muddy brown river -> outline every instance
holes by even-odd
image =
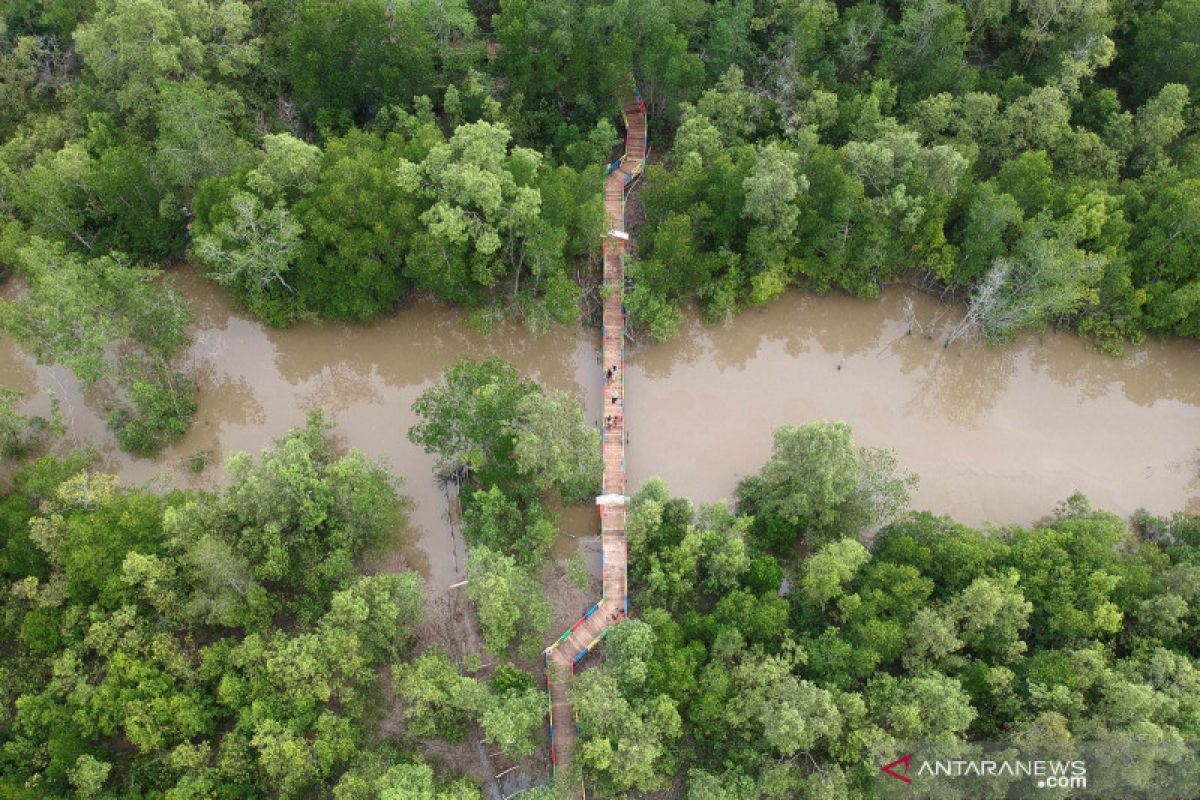
[[[664,345],[631,344],[627,352],[628,473],[631,492],[654,474],[664,478],[673,492],[702,502],[730,497],[739,477],[758,469],[769,453],[773,428],[827,418],[849,421],[860,444],[894,448],[902,465],[922,477],[913,505],[975,524],[1032,523],[1077,489],[1097,506],[1127,515],[1142,506],[1159,513],[1200,507],[1200,345],[1188,341],[1152,342],[1116,359],[1096,352],[1075,336],[1051,333],[1027,336],[1005,349],[965,342],[946,349],[923,333],[951,321],[956,312],[917,292],[893,287],[877,303],[792,292],[766,308],[745,312],[729,323],[708,328],[691,315],[677,338]],[[419,570],[440,588],[460,577],[465,555],[444,495],[432,479],[433,458],[407,441],[412,402],[461,354],[506,358],[548,387],[569,390],[584,399],[591,419],[599,418],[598,334],[589,329],[560,330],[539,338],[509,326],[484,337],[464,327],[462,313],[433,303],[420,304],[373,325],[305,324],[283,331],[270,330],[235,310],[222,292],[188,269],[174,274],[198,320],[190,358],[200,377],[199,416],[186,438],[153,461],[119,453],[92,401],[64,369],[39,367],[7,339],[0,339],[0,384],[29,395],[31,409],[44,410],[51,390],[60,398],[74,439],[98,444],[107,466],[131,485],[212,485],[224,478],[219,463],[233,451],[258,451],[320,407],[334,420],[338,443],[384,459],[405,481],[404,492],[413,500],[406,542],[394,558]],[[595,533],[589,508],[566,509],[558,556],[570,555],[576,537]],[[189,454],[209,452],[216,463],[196,477],[185,468]]]

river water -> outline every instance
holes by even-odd
[[[1003,349],[965,342],[946,349],[925,334],[957,313],[914,291],[893,287],[877,303],[792,292],[765,308],[745,312],[730,323],[709,327],[689,315],[679,337],[663,345],[631,344],[627,351],[628,474],[631,492],[652,474],[664,477],[673,493],[708,502],[732,496],[738,477],[756,471],[769,454],[773,428],[825,418],[849,421],[860,444],[893,448],[904,467],[922,476],[913,505],[975,524],[1031,523],[1078,489],[1096,506],[1128,515],[1141,506],[1160,513],[1200,507],[1200,345],[1186,341],[1152,342],[1116,359],[1096,352],[1076,337],[1064,334],[1030,335]],[[433,458],[407,441],[412,402],[461,354],[502,357],[550,388],[569,390],[583,399],[593,421],[601,415],[597,331],[579,328],[533,337],[519,327],[503,327],[487,337],[463,327],[464,314],[434,303],[421,303],[369,326],[327,323],[274,331],[236,311],[223,293],[187,268],[174,275],[198,320],[190,358],[200,377],[199,416],[188,436],[154,460],[134,458],[117,451],[92,398],[61,368],[38,367],[8,340],[0,338],[0,384],[26,393],[34,410],[46,409],[48,390],[59,396],[75,439],[99,444],[105,464],[129,485],[214,485],[224,477],[219,462],[238,450],[258,451],[320,407],[334,420],[337,442],[383,459],[405,482],[404,492],[412,499],[409,532],[391,560],[419,570],[440,588],[460,577],[464,553],[443,493],[432,479]],[[594,535],[594,515],[582,507],[563,513],[564,536],[554,552],[569,556],[577,536]],[[189,454],[208,452],[215,464],[196,476],[185,468]]]

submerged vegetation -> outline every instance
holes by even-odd
[[[44,457],[20,467],[3,502],[4,628],[2,790],[9,797],[288,797],[323,785],[337,793],[388,770],[428,783],[431,777],[418,758],[373,740],[364,724],[377,704],[377,669],[410,656],[416,626],[422,617],[421,584],[413,573],[363,576],[353,563],[366,549],[385,545],[403,516],[395,479],[356,452],[336,458],[324,438],[328,426],[316,415],[256,459],[242,454],[229,462],[230,484],[219,492],[175,492],[165,496],[117,487],[116,478],[90,469],[87,457]]]
[[[552,610],[536,581],[559,529],[543,501],[550,492],[571,503],[586,500],[601,480],[600,433],[586,422],[577,400],[562,393],[545,393],[537,383],[519,377],[513,365],[494,359],[477,363],[465,358],[447,369],[442,381],[424,392],[413,405],[421,421],[408,432],[411,439],[439,457],[439,469],[460,479],[459,495],[464,507],[464,537],[470,546],[466,594],[476,606],[483,640],[490,651],[501,655],[515,645],[525,657],[533,657],[544,647]]]
[[[1196,517],[1141,518],[1133,531],[1122,518],[1093,509],[1076,494],[1039,525],[982,531],[927,513],[904,513],[862,544],[864,516],[837,533],[820,520],[845,519],[848,499],[811,490],[843,482],[833,477],[861,456],[840,426],[822,423],[777,433],[775,455],[759,474],[742,482],[736,514],[722,503],[696,508],[653,479],[635,496],[629,519],[631,601],[639,613],[608,634],[605,664],[584,672],[573,691],[582,732],[580,756],[605,797],[658,791],[682,776],[689,798],[731,800],[766,798],[861,798],[874,796],[877,772],[904,742],[1006,741],[1040,752],[1081,755],[1084,742],[1102,742],[1113,749],[1155,741],[1157,756],[1134,761],[1143,777],[1182,769],[1180,786],[1193,784],[1200,679],[1196,608],[1200,547]],[[787,458],[796,438],[838,441],[800,461]],[[1142,777],[1099,788],[1110,796],[1136,796]],[[799,544],[809,552],[802,561],[786,556]]]
[[[188,260],[268,326],[315,320],[371,321],[423,296],[462,306],[483,330],[513,319],[535,334],[596,316],[605,165],[618,151],[621,101],[638,85],[656,147],[631,210],[626,303],[632,331],[661,341],[675,334],[689,302],[717,321],[797,286],[870,298],[900,279],[966,303],[965,319],[945,336],[1005,343],[1022,330],[1068,326],[1114,352],[1149,335],[1200,337],[1200,4],[1195,0],[895,0],[689,3],[673,0],[9,0],[0,11],[0,278],[0,329],[43,363],[66,367],[103,407],[120,447],[147,456],[182,438],[197,414],[197,377],[187,363],[193,319],[169,272]],[[120,486],[89,451],[46,446],[62,415],[28,416],[17,393],[0,389],[0,452],[9,479],[0,498],[0,790],[2,798],[479,800],[478,762],[503,757],[545,799],[546,696],[532,672],[556,611],[546,590],[557,503],[587,501],[600,482],[599,435],[573,396],[547,391],[505,362],[462,360],[417,399],[410,440],[437,457],[439,477],[458,490],[468,554],[458,639],[433,623],[420,578],[411,571],[366,568],[406,524],[399,478],[360,453],[335,451],[320,412],[262,453],[229,458],[223,487],[162,492]],[[880,759],[901,742],[1007,740],[1070,754],[1080,741],[1150,741],[1187,749],[1200,740],[1200,517],[1139,515],[1130,523],[1072,496],[1041,523],[982,531],[907,507],[914,480],[888,451],[859,448],[842,422],[781,427],[769,462],[739,483],[736,502],[695,507],[652,479],[627,510],[632,617],[616,626],[571,689],[580,735],[577,759],[597,797],[671,794],[695,800],[872,798]],[[1156,768],[1189,775],[1186,753],[1166,750],[1106,792],[1159,791]],[[559,578],[586,588],[590,575],[577,558]]]
[[[194,416],[194,387],[177,359],[186,347],[187,314],[157,272],[190,257],[255,316],[280,327],[301,319],[371,320],[422,294],[465,306],[479,327],[514,317],[536,332],[595,313],[603,169],[618,144],[620,98],[637,82],[647,102],[657,151],[632,218],[641,228],[628,268],[630,321],[657,340],[674,335],[685,303],[698,299],[711,320],[769,301],[794,284],[874,298],[885,283],[903,279],[968,301],[968,318],[946,337],[982,336],[1001,343],[1027,327],[1070,325],[1113,351],[1148,334],[1199,336],[1200,170],[1195,104],[1200,32],[1193,0],[1167,0],[1134,7],[1084,0],[1068,5],[1030,0],[696,4],[545,0],[428,3],[304,0],[123,0],[18,2],[0,16],[0,261],[30,292],[0,323],[44,360],[69,365],[84,383],[103,382],[121,446],[145,455],[180,437]],[[64,311],[61,319],[43,319],[50,303]]]
[[[463,362],[418,401],[425,418],[412,432],[450,465],[471,465],[463,480],[471,542],[467,589],[485,649],[455,660],[429,631],[420,579],[413,573],[364,574],[358,564],[391,541],[404,520],[398,480],[358,453],[334,454],[319,414],[258,456],[233,456],[226,489],[159,494],[123,487],[93,466],[90,453],[25,458],[0,504],[0,570],[8,587],[0,615],[5,644],[0,680],[0,789],[7,797],[170,798],[325,797],[469,799],[483,796],[475,781],[429,763],[429,744],[477,737],[536,776],[544,769],[546,694],[508,655],[530,656],[545,645],[550,606],[538,583],[554,519],[511,452],[522,448],[524,407],[572,407],[497,362]],[[571,690],[582,739],[577,756],[598,797],[652,794],[676,782],[691,799],[870,798],[880,756],[904,741],[966,742],[1004,739],[1069,755],[1080,741],[1159,742],[1161,759],[1177,758],[1197,737],[1200,519],[1138,515],[1132,526],[1075,495],[1039,525],[982,531],[906,507],[911,478],[899,471],[887,452],[859,449],[843,423],[815,423],[777,432],[773,458],[739,487],[736,510],[722,503],[697,508],[653,478],[634,497],[627,523],[633,617],[616,626]],[[572,415],[545,440],[566,444],[580,433]],[[403,727],[381,724],[393,695]],[[1130,780],[1164,766],[1151,759]]]

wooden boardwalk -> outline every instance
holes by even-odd
[[[635,88],[635,97],[622,107],[627,130],[624,156],[612,165],[605,184],[605,205],[609,230],[604,240],[604,282],[607,289],[602,326],[603,370],[599,377],[603,388],[602,433],[603,476],[602,495],[596,499],[601,519],[602,557],[602,598],[545,652],[547,683],[550,707],[551,756],[556,772],[573,765],[578,733],[567,695],[576,664],[602,639],[609,627],[621,621],[628,614],[625,472],[625,449],[624,276],[623,260],[628,240],[624,230],[625,195],[644,167],[648,147],[645,106]],[[583,797],[582,783],[575,796]]]

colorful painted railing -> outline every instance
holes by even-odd
[[[607,590],[608,566],[603,546],[601,552],[601,598],[552,644],[544,651],[550,732],[552,773],[557,771],[558,760],[556,731],[563,721],[554,719],[554,705],[551,679],[553,666],[552,657],[556,650],[609,602]],[[622,300],[620,307],[621,318],[618,376],[621,388],[619,410],[622,422],[621,428],[622,444],[619,480],[620,493],[624,495],[626,488],[626,469],[624,447],[628,439],[624,428],[625,410],[625,337],[627,321],[626,309]],[[620,218],[622,232],[626,223],[625,199],[632,184],[644,171],[649,149],[648,132],[643,134],[643,155],[623,177]],[[628,542],[624,541],[625,562],[622,566],[620,608],[621,616],[612,622],[617,625],[629,612],[628,585]],[[567,666],[573,675],[576,666],[607,634],[612,626],[605,625],[591,641],[572,656]],[[609,176],[627,164],[632,133],[623,107],[622,118],[626,128],[626,152],[617,160],[608,165],[607,172]],[[635,84],[634,93],[645,125],[649,117],[639,89]],[[615,290],[623,292],[624,253],[620,251],[619,258],[621,283]],[[602,321],[602,344],[608,340],[608,325]],[[603,453],[608,434],[602,427],[601,434],[601,448]],[[607,396],[608,382],[606,377],[602,382],[603,396]],[[572,718],[571,723],[579,731],[578,723]],[[603,249],[607,258],[607,237]],[[603,493],[608,493],[606,483],[602,487]]]

